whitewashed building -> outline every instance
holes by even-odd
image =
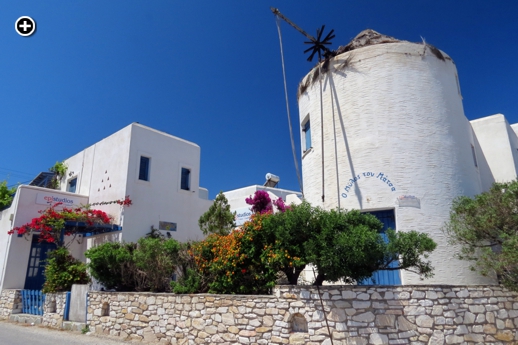
[[[455,64],[447,54],[428,44],[402,41],[367,30],[361,33],[346,46],[339,48],[338,55],[322,66],[313,68],[300,83],[298,99],[301,131],[303,185],[305,199],[314,205],[326,208],[358,209],[375,214],[388,226],[398,231],[414,230],[429,234],[439,245],[430,258],[435,269],[435,278],[422,281],[417,275],[404,271],[387,280],[377,278],[381,282],[397,284],[478,284],[494,282],[470,270],[468,262],[456,260],[441,229],[448,218],[452,200],[461,195],[472,196],[488,189],[493,181],[508,181],[516,178],[518,165],[518,139],[514,130],[517,126],[510,126],[501,114],[470,122],[464,114],[461,90]]]
[[[266,191],[272,201],[282,198],[286,205],[295,204],[300,204],[302,201],[302,193],[296,191],[288,190],[272,187],[256,185],[249,186],[229,191],[223,193],[227,199],[230,206],[231,212],[236,213],[235,220],[237,226],[243,225],[245,221],[249,220],[252,214],[251,205],[248,205],[245,200],[250,197],[253,197],[254,193],[259,190]]]
[[[122,199],[128,195],[132,201],[132,206],[123,208],[116,204],[94,206],[110,214],[117,226],[107,231],[91,232],[74,238],[70,250],[75,257],[85,260],[83,252],[96,244],[109,240],[114,241],[136,242],[154,227],[178,241],[199,240],[204,237],[198,226],[198,219],[211,205],[207,189],[199,187],[200,165],[200,147],[193,143],[136,123],[135,122],[64,161],[68,168],[59,190],[24,185],[19,186],[11,207],[0,212],[0,289],[23,288],[37,275],[41,278],[42,261],[45,257],[46,245],[7,233],[11,229],[22,225],[39,216],[39,211],[58,201],[64,201],[64,206],[76,206]]]

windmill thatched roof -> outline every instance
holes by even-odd
[[[367,46],[379,44],[400,42],[402,41],[393,37],[381,34],[371,29],[367,29],[362,31],[352,40],[348,44],[344,46],[340,46],[336,51],[337,55],[353,50]]]

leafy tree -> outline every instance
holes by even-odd
[[[304,268],[309,262],[309,253],[307,250],[307,244],[315,235],[318,230],[318,224],[316,223],[315,210],[309,203],[305,202],[300,205],[288,207],[285,211],[272,214],[255,214],[253,219],[249,222],[244,224],[243,229],[252,239],[244,243],[243,247],[248,256],[259,256],[256,260],[269,269],[275,274],[280,271],[284,272],[290,284],[297,284],[298,278]]]
[[[363,214],[356,210],[348,212],[341,210],[325,211],[321,209],[316,209],[317,227],[315,234],[306,244],[306,249],[309,254],[307,260],[316,266],[318,275],[314,284],[321,285],[324,280],[335,281],[343,279],[358,281],[371,277],[374,272],[380,270],[410,270],[426,278],[433,276],[433,268],[429,261],[425,260],[436,247],[436,243],[427,235],[413,231],[397,233],[390,229],[386,233],[388,241],[384,239],[381,233],[383,225],[375,216],[368,214]],[[397,267],[390,267],[393,262],[398,262]]]
[[[204,213],[199,219],[198,223],[202,232],[206,235],[213,233],[215,234],[224,235],[228,234],[235,226],[235,213],[230,212],[230,206],[224,194],[221,191],[217,196],[207,212]]]
[[[488,191],[472,197],[461,196],[453,201],[449,220],[445,225],[444,230],[448,236],[451,244],[460,246],[460,251],[457,255],[460,259],[472,261],[472,269],[477,270],[484,276],[497,276],[502,284],[511,290],[518,291],[518,180],[505,183],[494,183]]]
[[[388,243],[380,232],[382,224],[376,217],[356,211],[347,212],[338,210],[326,211],[304,202],[300,205],[291,205],[285,212],[256,214],[237,231],[225,236],[211,235],[194,247],[193,254],[200,274],[209,278],[209,292],[224,293],[266,293],[274,286],[279,271],[285,272],[290,284],[296,284],[300,274],[307,264],[315,264],[319,274],[314,284],[319,285],[325,280],[336,281],[341,279],[360,280],[371,277],[376,270],[404,269],[411,270],[425,277],[431,276],[433,267],[426,260],[428,253],[434,250],[436,243],[425,234],[420,234],[414,231],[396,233],[392,231],[387,231]],[[399,267],[393,268],[390,263],[399,262]]]
[[[7,181],[5,180],[1,182],[0,183],[0,210],[6,209],[6,208],[10,207],[11,204],[13,199],[13,196],[16,191],[16,187],[9,188],[7,185]]]

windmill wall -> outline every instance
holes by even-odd
[[[302,163],[304,196],[310,203],[329,209],[339,207],[346,209],[377,210],[394,210],[397,231],[415,230],[429,234],[439,245],[430,258],[435,270],[435,278],[422,281],[414,273],[402,272],[402,284],[472,284],[491,283],[491,279],[485,278],[470,270],[468,263],[454,259],[446,238],[441,229],[449,214],[452,200],[461,195],[471,196],[482,192],[481,171],[489,171],[471,126],[464,114],[462,99],[456,68],[451,58],[431,46],[406,42],[395,42],[361,47],[336,56],[321,73],[322,94],[320,98],[319,68],[315,68],[302,80],[299,98],[300,123],[302,128],[310,121],[311,147],[302,153]],[[306,133],[302,131],[302,147],[305,148]]]

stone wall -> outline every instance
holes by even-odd
[[[516,344],[518,339],[518,295],[497,286],[417,286],[391,287],[329,286],[320,288],[320,294],[315,287],[301,286],[278,286],[272,296],[210,295],[206,294],[192,295],[137,293],[89,292],[87,321],[92,331],[135,340],[144,340],[170,344],[289,344],[329,345],[332,337],[334,345],[401,344],[423,345],[448,344]]]
[[[62,328],[64,319],[64,312],[66,300],[66,296],[67,292],[60,292],[58,293],[50,293],[46,294],[45,298],[44,307],[44,313],[42,319],[42,325],[54,328]]]
[[[12,314],[21,313],[22,307],[21,290],[4,289],[0,291],[0,319],[8,319]]]

